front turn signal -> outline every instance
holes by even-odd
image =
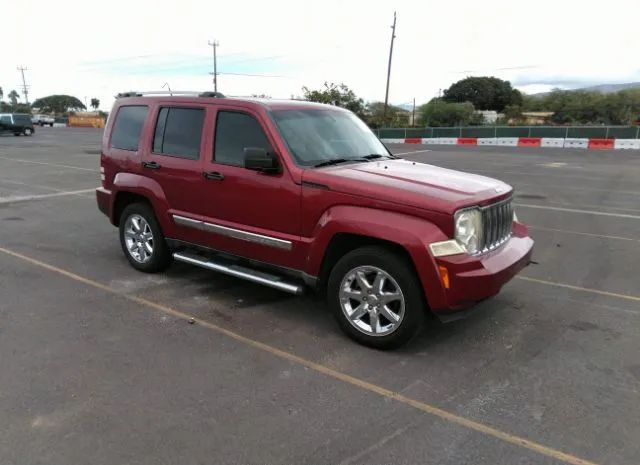
[[[438,265],[438,269],[441,281],[445,289],[450,289],[450,280],[448,270],[445,265]]]

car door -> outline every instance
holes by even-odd
[[[142,157],[142,174],[156,181],[162,189],[168,207],[167,212],[174,226],[172,231],[164,231],[168,237],[198,244],[203,242],[202,231],[192,226],[199,211],[198,206],[201,201],[200,187],[202,176],[202,155],[210,138],[203,137],[203,130],[207,116],[207,105],[191,105],[159,104],[152,115],[154,123],[152,137]]]
[[[301,269],[303,265],[299,243],[301,189],[293,180],[280,158],[283,154],[274,154],[279,157],[281,169],[276,173],[265,173],[244,169],[244,149],[248,147],[258,147],[274,153],[274,135],[267,131],[259,114],[244,108],[218,107],[215,117],[213,144],[213,154],[209,154],[204,163],[204,175],[201,180],[202,210],[206,217],[205,232],[205,242],[211,247],[238,255],[290,268]]]

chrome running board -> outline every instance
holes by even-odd
[[[238,265],[232,264],[225,264],[221,262],[216,262],[211,259],[194,254],[183,252],[175,252],[172,257],[178,261],[187,263],[207,269],[250,281],[277,289],[286,292],[297,295],[303,294],[304,290],[303,285],[284,281],[281,277]]]

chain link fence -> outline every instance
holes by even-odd
[[[374,129],[379,138],[451,138],[455,137],[486,138],[511,137],[576,138],[625,139],[640,139],[640,126],[489,126],[469,127],[384,128]]]

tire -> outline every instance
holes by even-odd
[[[142,272],[151,273],[163,271],[171,264],[172,258],[170,251],[152,208],[147,203],[135,203],[127,206],[123,211],[119,220],[119,233],[122,250],[132,267]],[[139,225],[135,229],[135,223]],[[151,236],[149,241],[149,232]]]
[[[393,349],[408,343],[420,330],[424,324],[427,307],[421,284],[410,261],[404,257],[386,248],[377,246],[368,246],[348,252],[336,263],[329,276],[327,288],[329,306],[341,329],[351,338],[361,344],[378,349]],[[377,277],[382,276],[382,287],[378,292],[371,289],[371,294],[363,295],[362,279],[363,275],[368,286],[375,286]],[[372,331],[372,311],[380,325],[375,325],[376,335]],[[349,319],[348,313],[354,317]],[[360,318],[354,318],[361,313]]]
[[[27,128],[25,128],[23,132],[24,135],[27,136],[32,136],[34,132],[33,129]]]

